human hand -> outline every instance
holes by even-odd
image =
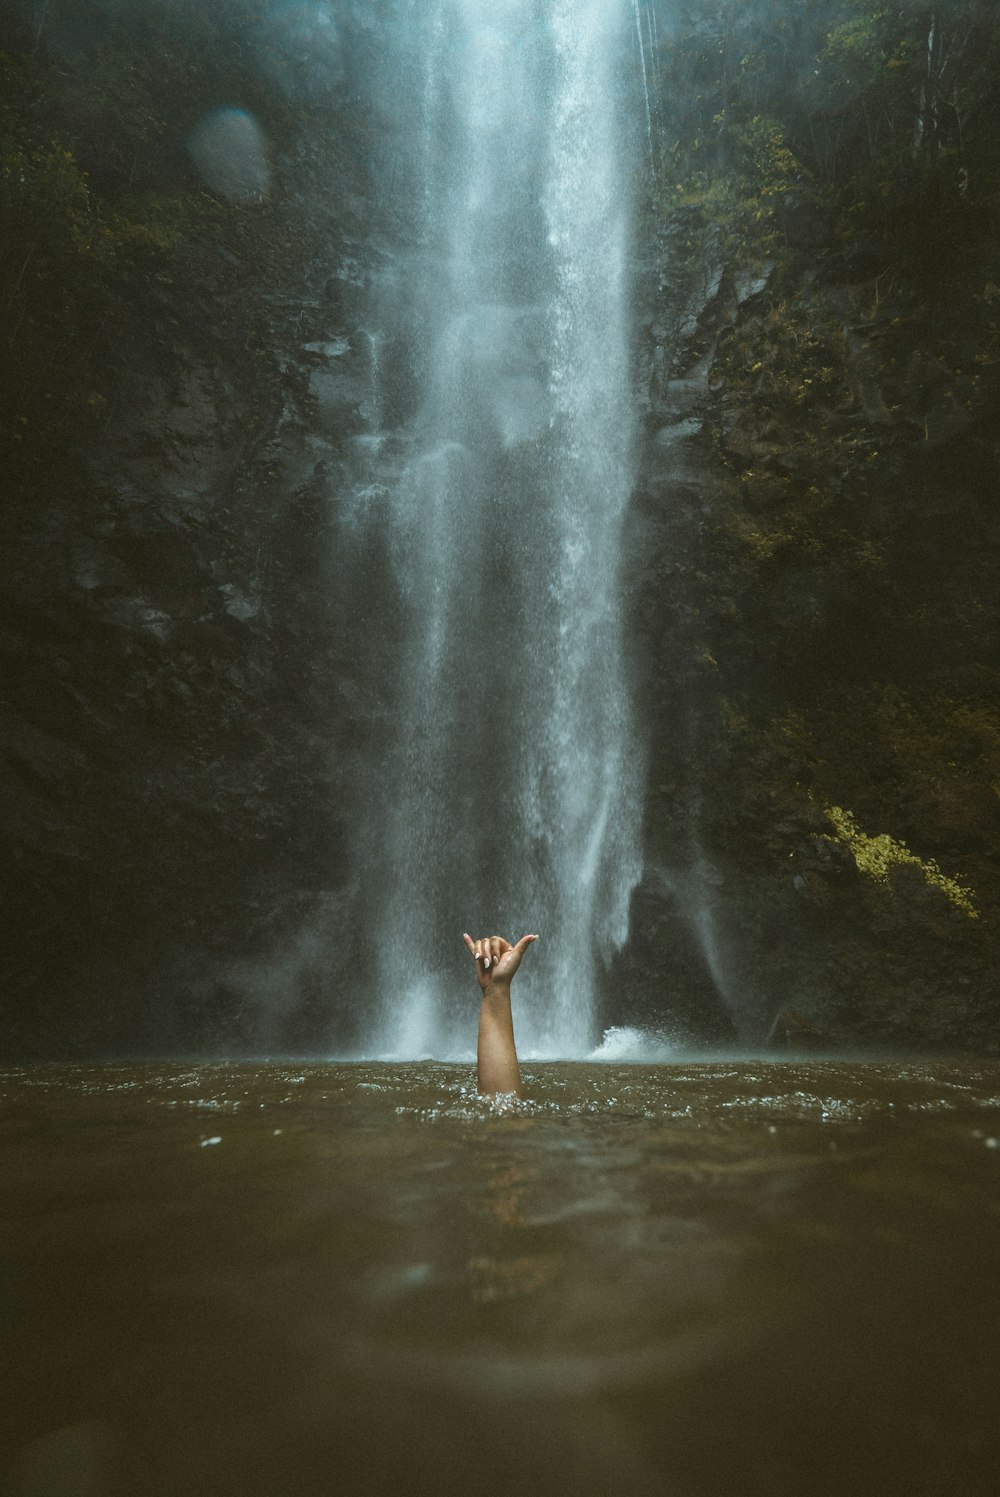
[[[538,939],[536,934],[525,935],[517,943],[512,944],[502,937],[494,936],[474,941],[466,932],[462,938],[476,961],[477,980],[484,991],[491,983],[499,981],[508,984],[518,968],[529,944]]]

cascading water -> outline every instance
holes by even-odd
[[[633,16],[626,0],[428,0],[406,10],[397,77],[400,118],[417,137],[393,148],[405,162],[407,247],[387,257],[370,306],[380,384],[368,403],[385,429],[369,434],[365,496],[379,508],[379,536],[389,558],[382,611],[388,620],[381,681],[390,721],[381,754],[370,753],[357,791],[358,918],[367,925],[380,1000],[361,1049],[404,1056],[464,1053],[475,1043],[474,987],[460,932],[542,933],[517,982],[517,1038],[524,1054],[578,1056],[593,1046],[598,970],[626,936],[629,895],[640,874],[639,817],[643,768],[623,647],[619,589],[620,533],[632,478],[627,283],[630,162],[636,149],[622,116]]]

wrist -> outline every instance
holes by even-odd
[[[492,977],[482,987],[482,994],[484,1000],[492,996],[507,998],[510,992],[510,978]]]

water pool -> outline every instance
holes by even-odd
[[[43,1066],[3,1072],[0,1114],[2,1437],[13,1497],[103,1497],[103,1493],[281,1497],[326,1493],[652,1493],[693,1497],[746,1493],[988,1493],[996,1489],[1000,1379],[1000,1062],[766,1062],[743,1060],[652,1065],[525,1064],[529,1102],[498,1107],[476,1097],[469,1067],[424,1063]]]

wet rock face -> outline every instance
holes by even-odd
[[[331,804],[326,744],[316,714],[334,668],[330,657],[301,648],[311,623],[318,638],[331,639],[319,576],[302,571],[294,578],[294,599],[279,594],[289,563],[279,555],[299,520],[315,524],[317,502],[307,489],[289,496],[233,493],[232,465],[249,457],[246,441],[229,446],[225,427],[207,402],[200,424],[184,408],[208,465],[221,471],[192,495],[161,450],[131,461],[116,490],[102,452],[100,498],[79,512],[76,493],[50,504],[44,528],[19,536],[5,639],[6,733],[13,750],[4,783],[3,836],[16,877],[6,891],[6,914],[16,938],[7,946],[7,1020],[18,1044],[89,1049],[184,1043],[185,1027],[143,999],[148,978],[176,948],[202,949],[206,957],[260,940],[261,921],[280,926],[285,881],[299,879],[316,837],[314,797]],[[265,545],[280,553],[264,568],[255,551]],[[50,1031],[38,987],[45,987],[54,1022]],[[260,419],[248,394],[247,420]]]
[[[338,1015],[328,976],[328,950],[339,915],[330,891],[346,878],[338,763],[365,708],[344,661],[332,574],[333,456],[358,426],[356,362],[342,299],[327,290],[353,273],[340,224],[318,221],[309,191],[283,201],[289,231],[315,250],[250,275],[210,313],[198,280],[177,281],[170,333],[136,307],[129,351],[103,426],[81,447],[62,453],[41,481],[24,474],[3,519],[5,568],[0,634],[3,674],[0,834],[6,851],[3,1045],[9,1055],[316,1047]],[[308,189],[314,171],[346,171],[308,143],[282,170]]]
[[[781,262],[739,263],[711,225],[683,206],[644,229],[633,268],[639,461],[624,563],[634,666],[648,741],[645,874],[632,899],[632,937],[609,971],[604,1019],[664,1029],[693,1044],[765,1043],[777,1020],[843,1046],[996,1050],[1000,1041],[997,839],[1000,834],[1000,638],[993,320],[999,277],[987,245],[936,291],[886,267],[866,246],[831,246],[819,217],[792,224]],[[112,372],[65,407],[78,423],[12,475],[0,526],[5,561],[0,613],[0,836],[5,850],[2,1044],[7,1055],[308,1049],[351,1042],[352,1017],[330,953],[352,951],[344,917],[353,864],[346,833],[351,762],[386,741],[379,667],[392,652],[394,598],[382,564],[378,493],[369,494],[365,533],[348,559],[333,544],[338,510],[353,483],[352,450],[372,422],[363,313],[368,278],[391,273],[391,245],[410,232],[379,187],[379,127],[348,92],[342,111],[310,94],[313,121],[280,136],[274,208],[200,220],[130,309]],[[882,880],[864,871],[826,813],[838,806],[898,849]],[[385,426],[398,428],[407,412],[384,349]],[[977,919],[950,902],[930,867],[973,892]],[[359,36],[377,54],[377,25],[359,10]],[[371,68],[362,48],[344,76]],[[363,573],[367,607],[350,611]]]
[[[10,1054],[314,1048],[352,1034],[329,952],[351,948],[344,924],[352,855],[345,839],[347,765],[378,740],[379,700],[369,671],[384,645],[339,606],[333,507],[348,485],[350,444],[366,427],[357,259],[347,244],[304,265],[299,286],[260,287],[260,358],[220,333],[211,349],[182,343],[169,378],[139,360],[109,426],[38,512],[19,511],[5,593],[2,832],[9,856],[4,1034]],[[773,331],[775,289],[767,273],[738,275],[707,247],[695,277],[674,276],[669,228],[636,267],[637,359],[642,445],[627,557],[636,666],[649,736],[646,874],[633,899],[631,941],[611,965],[604,1018],[665,1029],[688,1044],[794,1043],[774,1019],[790,1011],[800,1036],[822,1034],[831,1044],[989,1048],[995,1044],[995,957],[988,925],[991,816],[988,726],[968,718],[984,746],[950,799],[937,789],[930,845],[921,813],[939,767],[904,702],[872,696],[871,678],[900,660],[907,689],[921,677],[902,623],[881,601],[927,575],[914,519],[898,520],[917,492],[926,520],[945,507],[980,525],[976,481],[945,491],[940,471],[915,478],[914,419],[906,403],[878,439],[887,457],[865,492],[866,523],[885,527],[875,538],[859,524],[850,467],[897,396],[870,346],[844,341],[844,398],[816,445],[745,380]],[[971,923],[909,866],[880,886],[860,872],[823,811],[844,800],[873,834],[888,829],[977,887],[985,913]],[[858,288],[824,288],[814,299],[825,354],[834,335],[821,318],[858,304]],[[835,495],[828,507],[798,513],[805,463]],[[949,540],[956,593],[983,562]],[[375,567],[370,578],[373,616],[391,605]],[[904,752],[929,756],[917,776],[901,768]],[[901,747],[886,728],[907,721],[912,740]],[[868,588],[867,548],[878,545],[881,559]],[[337,243],[332,223],[316,239]]]
[[[915,286],[876,306],[873,282],[838,279],[821,236],[755,274],[721,263],[710,229],[681,213],[659,230],[638,283],[643,441],[635,511],[634,606],[651,743],[647,878],[634,899],[633,941],[618,962],[623,986],[645,1016],[667,1004],[681,1032],[715,1040],[726,1027],[743,1042],[790,1044],[788,1013],[801,1034],[834,1046],[995,1050],[1000,1040],[995,927],[1000,890],[991,848],[1000,829],[995,781],[998,614],[983,569],[996,564],[998,537],[990,517],[997,456],[985,440],[986,388],[973,392],[961,367],[986,362],[991,333],[985,319],[967,326],[961,359],[941,348],[947,311],[924,315]],[[905,851],[881,882],[857,864],[825,812],[847,805],[872,837],[891,835]],[[978,919],[954,906],[934,883],[931,863],[976,891]],[[957,625],[964,598],[975,598],[976,625]]]

